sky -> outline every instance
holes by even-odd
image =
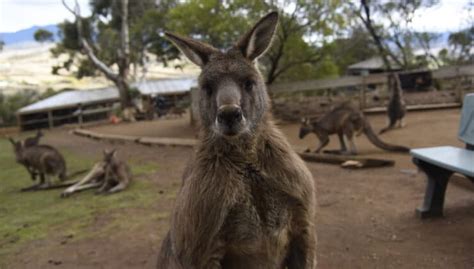
[[[56,24],[67,19],[72,20],[72,15],[63,6],[60,0],[0,0],[0,32],[13,32],[33,26],[41,26],[51,24]],[[412,24],[413,30],[436,32],[440,32],[455,31],[467,27],[468,23],[470,17],[473,22],[474,10],[467,9],[468,3],[472,4],[474,0],[441,0],[438,6],[425,10],[421,10],[416,14]],[[81,8],[82,15],[88,15],[90,12],[88,4],[89,0],[78,0]],[[66,0],[72,7],[75,0]]]

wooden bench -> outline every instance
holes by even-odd
[[[464,99],[461,119],[459,131],[459,139],[467,144],[465,149],[448,146],[413,149],[409,152],[413,157],[413,161],[421,170],[425,172],[428,178],[423,205],[416,210],[418,216],[422,218],[438,217],[443,216],[443,207],[446,189],[449,179],[453,173],[458,173],[463,175],[474,183],[474,94],[468,94]]]

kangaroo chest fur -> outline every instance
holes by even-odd
[[[200,248],[194,251],[203,251],[206,247],[219,249],[221,264],[226,268],[281,268],[284,262],[290,242],[292,215],[293,208],[298,202],[277,183],[289,181],[283,167],[277,167],[281,160],[273,160],[266,155],[263,161],[259,155],[252,161],[235,157],[231,154],[218,156],[208,157],[203,162],[204,167],[199,168],[203,173],[195,173],[189,178],[185,180],[180,196],[196,197],[193,199],[182,200],[185,204],[182,212],[189,212],[186,216],[175,218],[174,226],[184,226],[181,235],[175,234],[175,238],[184,242],[203,240],[207,242],[199,242]],[[274,163],[274,169],[267,169],[273,166]]]

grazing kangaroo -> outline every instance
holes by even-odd
[[[403,96],[401,85],[398,75],[395,73],[391,73],[388,77],[388,86],[391,92],[391,96],[387,108],[387,114],[389,119],[389,123],[387,127],[384,128],[378,133],[381,134],[394,128],[398,120],[399,127],[403,127],[403,119],[406,113],[406,109],[405,102]]]
[[[229,50],[223,52],[211,46],[192,39],[169,33],[165,34],[190,60],[201,67],[202,71],[199,77],[198,107],[201,132],[193,162],[185,174],[172,217],[170,230],[162,243],[157,268],[314,268],[316,263],[314,215],[315,211],[315,191],[312,176],[303,162],[293,150],[283,135],[274,125],[270,111],[270,104],[264,80],[256,67],[256,61],[269,47],[278,22],[278,13],[272,12],[263,18]]]
[[[130,170],[127,164],[119,159],[115,149],[110,151],[104,150],[104,157],[102,161],[95,164],[88,174],[80,181],[69,187],[61,193],[61,197],[67,197],[73,194],[73,193],[92,188],[99,188],[96,194],[108,193],[109,194],[118,192],[124,190],[130,183],[132,178]]]
[[[34,181],[36,178],[36,172],[40,177],[40,182],[37,184],[27,188],[22,189],[22,191],[41,189],[48,189],[51,185],[49,176],[58,176],[61,181],[66,180],[66,164],[62,155],[53,147],[46,145],[38,145],[27,147],[20,141],[17,142],[10,138],[9,139],[13,146],[17,163],[22,164],[27,170]]]
[[[354,134],[363,132],[367,137],[371,143],[380,148],[389,151],[404,152],[408,152],[409,148],[402,146],[388,144],[380,140],[374,132],[370,124],[361,111],[355,108],[348,102],[344,102],[329,111],[316,120],[303,119],[299,135],[300,139],[304,138],[307,134],[312,133],[316,134],[320,142],[315,152],[318,153],[329,143],[329,135],[337,134],[341,145],[341,150],[331,151],[325,151],[330,153],[357,154],[357,150],[353,138]],[[348,152],[347,150],[344,137],[348,139],[350,144],[350,149]]]
[[[24,147],[30,147],[38,145],[41,137],[43,137],[43,132],[42,134],[41,130],[38,130],[35,136],[33,137],[26,138],[24,141]]]

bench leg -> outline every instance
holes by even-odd
[[[416,210],[417,215],[421,218],[442,217],[443,215],[443,207],[446,189],[449,179],[453,172],[436,166],[415,158],[414,157],[413,161],[421,170],[425,172],[428,178],[424,199],[423,205]]]

